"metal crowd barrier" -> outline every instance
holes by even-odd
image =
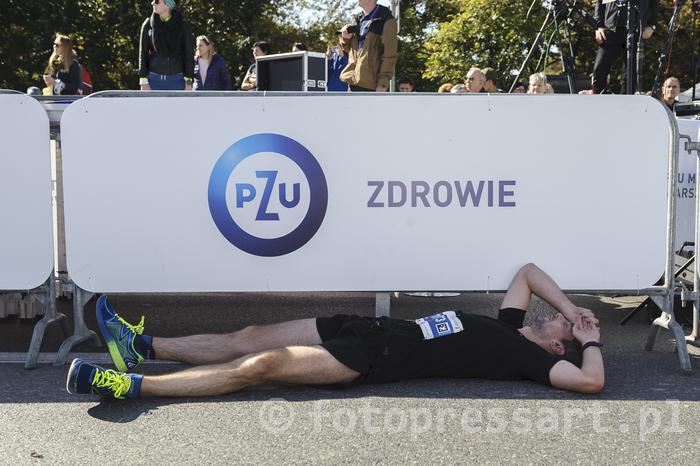
[[[675,234],[677,173],[679,143],[678,126],[674,118],[670,118],[671,124],[671,134],[669,142],[667,204],[664,280],[663,285],[634,290],[610,290],[582,289],[570,290],[576,293],[607,294],[633,293],[648,296],[662,309],[662,315],[653,322],[645,347],[646,351],[652,351],[659,328],[669,329],[675,338],[679,363],[683,372],[691,372],[691,366],[687,344],[698,345],[700,336],[698,325],[700,313],[700,276],[694,275],[694,290],[690,292],[683,292],[683,299],[694,301],[694,315],[692,333],[687,337],[674,317],[674,297],[677,292],[677,286],[674,280],[674,241]],[[83,307],[93,293],[75,286],[73,294],[75,314],[75,334],[64,342],[56,360],[56,364],[64,363],[71,348],[80,342],[91,339],[99,344],[97,337],[84,323]],[[198,98],[230,96],[243,97],[239,92],[208,92],[192,93],[160,92],[146,93],[135,91],[108,91],[91,95],[85,99],[115,98],[126,97],[132,98],[161,97]],[[57,142],[57,173],[60,174],[61,148],[60,117],[64,106],[75,99],[61,99],[66,103],[56,104],[54,99],[50,98],[37,97],[46,107],[51,120],[51,135]],[[376,315],[389,315],[389,293],[381,292],[376,295]],[[43,328],[51,322],[57,320],[63,324],[65,333],[65,316],[46,313],[48,320],[39,323],[34,337],[43,333]],[[65,246],[59,238],[58,269],[59,275],[65,274]],[[695,243],[700,245],[700,199],[696,195]],[[41,340],[37,341],[33,340],[26,367],[32,367],[29,356],[35,362]],[[697,169],[700,176],[700,149],[697,143],[686,142],[684,149],[694,152],[699,156]],[[245,93],[245,97],[268,96],[280,96],[286,93],[255,92]],[[56,202],[61,213],[58,217],[59,231],[63,228],[62,198],[57,195]],[[47,301],[55,300],[55,286],[47,286]],[[58,189],[61,182],[57,177],[57,193],[63,191]],[[700,179],[696,179],[696,190],[700,188]],[[70,277],[64,276],[67,284]],[[463,290],[440,290],[444,291],[465,291]]]

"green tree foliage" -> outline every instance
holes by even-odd
[[[473,66],[482,68],[491,67],[498,71],[504,78],[502,85],[506,86],[513,73],[519,69],[548,13],[547,9],[537,2],[527,15],[533,0],[459,0],[457,13],[448,21],[440,24],[439,29],[426,44],[426,50],[429,56],[424,74],[426,78],[447,82],[462,82],[469,68]],[[523,73],[524,79],[533,72],[546,70],[550,72],[560,68],[553,26],[544,30],[544,34]],[[576,16],[572,16],[571,35],[577,58],[581,56],[581,33],[592,35],[595,29]],[[579,59],[577,65],[588,65],[592,61]],[[591,55],[592,45],[585,51]],[[563,45],[567,46],[568,42],[563,36]],[[564,37],[564,26],[559,30]]]
[[[0,14],[4,27],[0,29],[0,87],[23,90],[32,85],[42,86],[41,77],[49,58],[54,32],[62,32],[74,38],[81,62],[90,71],[96,89],[133,89],[137,87],[138,46],[140,26],[153,10],[147,0],[52,0],[40,2],[30,2],[23,0],[4,0],[0,5]],[[191,22],[194,36],[202,34],[209,36],[228,63],[232,76],[239,81],[252,60],[250,47],[257,40],[265,40],[278,35],[279,27],[275,17],[290,4],[292,0],[220,0],[216,2],[205,0],[183,0],[178,3],[185,17]]]
[[[423,77],[434,82],[462,82],[467,71],[471,66],[495,68],[504,77],[502,85],[509,88],[513,75],[519,68],[547,13],[550,2],[536,2],[529,16],[526,16],[533,0],[454,0],[457,12],[439,24],[437,31],[428,38],[424,48],[427,59],[424,67]],[[580,82],[590,82],[589,77],[592,72],[597,46],[594,39],[594,26],[579,12],[573,11],[568,22],[575,65]],[[690,1],[682,10],[680,25],[674,43],[672,57],[668,75],[679,75],[683,87],[690,87],[692,81],[693,25]],[[642,77],[644,91],[650,89],[658,66],[658,58],[665,41],[673,6],[671,2],[662,0],[658,28],[653,37],[645,43]],[[544,71],[549,75],[562,74],[562,67],[552,28],[549,28],[523,72],[520,80],[525,81],[530,73]],[[622,65],[621,59],[611,71],[611,83],[613,90],[620,88]],[[579,5],[592,17],[594,9],[594,0],[579,0]],[[564,36],[563,43],[566,47],[569,42]],[[700,17],[695,25],[700,27]]]
[[[399,59],[396,75],[412,77],[418,90],[433,91],[444,81],[461,82],[470,66],[493,67],[504,77],[501,87],[508,87],[512,79],[512,73],[519,68],[547,13],[550,0],[537,1],[527,16],[532,0],[401,0]],[[23,90],[32,85],[43,86],[41,75],[46,67],[55,31],[74,37],[81,61],[91,73],[96,89],[137,89],[138,34],[144,19],[150,15],[151,8],[149,0],[47,0],[40,2],[21,0],[2,0],[0,4],[0,87]],[[250,47],[256,40],[269,40],[274,52],[288,52],[296,41],[304,42],[310,50],[323,51],[330,45],[337,43],[335,31],[350,21],[355,0],[182,0],[177,3],[191,24],[195,35],[205,34],[214,42],[218,51],[226,60],[233,78],[238,84],[252,60]],[[675,39],[668,74],[679,75],[683,87],[689,87],[692,80],[693,27],[690,0],[682,10],[680,25]],[[575,12],[570,18],[571,40],[579,77],[586,81],[592,70],[595,54],[594,28]],[[670,0],[663,0],[658,30],[645,45],[643,80],[645,88],[650,88],[657,67],[659,53],[664,44],[672,7]],[[545,70],[549,75],[562,73],[559,55],[550,27],[523,73],[522,81],[532,72]],[[618,62],[611,80],[613,86],[619,86],[621,67]],[[588,13],[592,16],[594,0],[578,0]]]
[[[438,79],[424,74],[429,55],[426,49],[426,41],[433,36],[439,24],[446,22],[459,11],[457,0],[402,0],[400,4],[399,45],[399,58],[396,71],[397,77],[407,77],[413,80],[416,91],[435,91],[439,84]]]

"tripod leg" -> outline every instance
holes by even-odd
[[[653,302],[650,297],[645,299],[645,300],[630,312],[620,321],[620,325],[624,325],[632,318],[643,309],[648,305],[652,303]]]

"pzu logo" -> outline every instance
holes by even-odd
[[[265,179],[266,183],[256,217],[256,221],[279,221],[279,214],[267,211],[273,191],[275,187],[275,181],[278,175],[278,171],[274,170],[263,170],[255,172],[257,178]],[[255,186],[249,183],[236,183],[236,208],[243,208],[246,203],[253,201],[256,197],[257,192]],[[292,197],[291,201],[287,200],[287,183],[281,183],[278,185],[279,195],[279,201],[282,206],[289,209],[296,207],[299,203],[300,199],[300,183],[292,183]]]
[[[227,240],[239,249],[254,255],[270,257],[284,255],[299,249],[315,235],[323,221],[326,212],[328,195],[325,177],[317,160],[303,145],[281,134],[253,134],[238,141],[228,148],[216,163],[210,177],[208,195],[210,212],[218,229]],[[303,180],[285,180],[296,172]]]

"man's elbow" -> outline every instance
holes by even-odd
[[[518,273],[520,274],[527,275],[529,272],[539,270],[539,268],[535,263],[531,262],[525,264],[519,269]]]
[[[603,379],[598,380],[593,379],[586,382],[581,389],[581,393],[592,394],[596,394],[602,392],[604,388],[605,383]]]

